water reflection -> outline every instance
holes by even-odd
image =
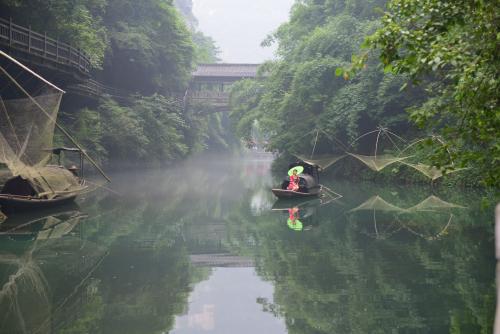
[[[323,203],[320,198],[314,198],[312,199],[279,199],[273,204],[272,209],[274,211],[281,211],[284,215],[284,220],[290,229],[296,231],[300,231],[309,230],[320,223],[315,219],[317,210]]]
[[[388,202],[376,194],[358,206],[348,211],[348,214],[351,214],[350,221],[357,223],[361,222],[364,223],[369,222],[373,224],[373,231],[372,235],[377,238],[387,238],[404,229],[416,235],[428,240],[436,240],[446,234],[454,219],[455,215],[460,214],[461,209],[466,209],[465,207],[457,204],[447,202],[434,195],[428,197],[417,204],[406,208],[398,206]],[[368,212],[368,216],[364,215],[358,213]]]
[[[88,286],[91,282],[89,275],[94,271],[105,251],[95,245],[85,244],[80,237],[80,223],[86,217],[77,206],[65,206],[55,210],[9,216],[0,226],[0,271],[1,275],[0,306],[2,317],[0,332],[4,333],[53,333],[58,329],[57,323],[62,319],[66,320],[68,308],[78,306],[83,295],[73,288]],[[62,282],[61,288],[56,290]]]
[[[342,198],[333,200],[322,198],[304,201],[275,201],[270,191],[273,181],[269,172],[270,161],[263,159],[232,160],[219,158],[211,160],[204,157],[165,171],[114,174],[114,190],[122,195],[103,191],[81,199],[78,207],[14,221],[12,216],[0,225],[0,333],[287,333],[470,333],[491,332],[494,297],[494,265],[491,217],[480,209],[479,194],[424,187],[377,186],[372,184],[331,181],[327,186],[342,194]]]
[[[418,187],[404,188],[337,182],[334,189],[343,194],[344,198],[327,206],[318,206],[315,215],[320,224],[306,234],[290,234],[282,223],[282,215],[266,215],[256,224],[247,225],[245,233],[254,235],[257,246],[256,257],[260,275],[273,282],[275,287],[275,303],[267,307],[286,319],[289,332],[298,333],[390,333],[426,333],[465,332],[470,333],[491,332],[494,295],[493,287],[494,263],[492,244],[491,218],[480,210],[477,197],[451,191],[428,196],[431,189]]]

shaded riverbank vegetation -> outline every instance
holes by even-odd
[[[70,1],[56,0],[44,2],[28,0],[18,1],[5,0],[0,3],[2,16],[11,17],[14,21],[68,42],[84,50],[90,55],[94,68],[92,77],[121,93],[114,95],[102,95],[97,103],[75,99],[63,100],[59,119],[63,126],[69,129],[101,163],[132,162],[139,165],[152,164],[168,164],[189,154],[210,148],[219,149],[228,147],[224,138],[228,137],[221,125],[222,115],[205,115],[199,112],[203,107],[190,107],[182,100],[196,62],[216,62],[218,51],[212,39],[196,30],[196,21],[191,12],[192,0],[166,1],[155,0],[135,1],[100,0],[90,1]]]
[[[263,42],[264,45],[278,44],[278,59],[261,66],[262,79],[239,82],[233,89],[231,98],[233,122],[237,135],[249,139],[252,122],[257,119],[269,135],[268,149],[281,152],[284,160],[289,160],[292,153],[310,154],[313,148],[320,154],[341,154],[344,150],[333,137],[348,145],[356,141],[351,149],[360,154],[374,155],[375,139],[355,141],[362,135],[380,126],[388,128],[405,138],[410,143],[418,138],[426,138],[414,153],[420,163],[436,166],[445,170],[469,168],[465,171],[453,175],[448,182],[469,185],[497,186],[500,180],[498,142],[500,115],[498,107],[498,60],[493,55],[498,41],[495,23],[498,18],[498,5],[479,2],[457,4],[453,1],[426,1],[426,6],[419,6],[416,1],[407,1],[407,8],[399,1],[384,1],[323,0],[296,2],[292,9],[289,21],[281,26]],[[414,171],[405,167],[387,168],[381,176],[374,173],[367,174],[365,166],[354,160],[342,160],[336,173],[349,177],[402,179],[407,182],[426,181]],[[379,147],[379,152],[394,154],[394,144],[388,143]],[[371,52],[359,51],[362,43],[372,47]],[[479,30],[473,30],[479,20]]]

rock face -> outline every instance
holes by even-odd
[[[196,28],[198,24],[198,22],[196,18],[193,13],[193,1],[191,0],[174,0],[174,4],[175,6],[180,12],[191,30],[196,30]]]

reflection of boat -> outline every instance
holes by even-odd
[[[287,224],[289,228],[296,231],[300,231],[309,229],[317,223],[313,219],[317,211],[317,209],[321,204],[321,200],[318,198],[310,198],[305,200],[303,199],[280,199],[273,205],[272,210],[275,211],[281,211],[287,214]]]
[[[80,212],[78,206],[74,202],[56,209],[44,210],[35,212],[10,215],[0,226],[0,236],[5,236],[11,239],[19,239],[24,240],[27,238],[30,240],[36,239],[38,240],[59,238],[71,232],[86,215]]]
[[[322,188],[319,183],[319,179],[318,166],[309,164],[303,161],[299,161],[290,165],[288,169],[292,169],[296,167],[303,167],[303,172],[299,176],[299,191],[287,190],[287,189],[290,182],[289,179],[285,179],[281,184],[281,188],[273,188],[272,191],[275,196],[279,198],[298,198],[318,196],[320,193]]]
[[[386,238],[399,231],[404,228],[413,234],[420,236],[428,240],[435,240],[446,233],[452,222],[454,216],[451,211],[455,209],[465,209],[463,206],[445,201],[433,195],[428,197],[417,204],[407,208],[398,206],[388,202],[376,194],[358,206],[347,212],[353,214],[357,212],[368,212],[368,215],[363,220],[360,215],[355,221],[366,221],[373,222],[374,231],[376,238]],[[438,233],[431,233],[427,231],[430,235],[426,235],[417,231],[418,228],[428,228],[436,223],[440,226]],[[449,217],[442,223],[438,214],[444,214]],[[377,213],[384,213],[382,221]],[[417,221],[420,217],[420,222]]]
[[[285,211],[289,209],[294,207],[298,207],[301,209],[305,210],[309,208],[316,208],[321,205],[321,200],[318,198],[294,198],[288,199],[279,199],[273,204],[272,209],[274,211]]]

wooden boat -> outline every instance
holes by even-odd
[[[6,180],[0,192],[0,210],[5,213],[22,213],[26,211],[44,209],[64,204],[72,201],[81,193],[87,189],[86,183],[83,177],[83,160],[84,156],[109,182],[109,179],[94,161],[66,130],[57,123],[57,116],[64,91],[45,79],[2,51],[0,51],[0,82],[5,81],[5,87],[0,98],[0,166],[9,170],[11,177]],[[61,166],[61,152],[75,152],[79,154],[80,167],[72,166],[68,168]],[[53,148],[54,132],[57,128],[75,147],[71,148],[61,147]],[[58,165],[48,165],[53,159],[55,154],[58,158]]]
[[[39,177],[30,179],[19,176],[12,177],[7,180],[0,191],[0,209],[4,214],[30,212],[28,211],[47,209],[73,202],[77,196],[88,188],[85,179],[81,178],[76,174],[78,169],[74,165],[68,169],[59,165],[48,165],[37,170]],[[47,193],[40,193],[37,183],[37,179],[42,180],[51,185],[51,191]],[[60,153],[64,151],[79,152],[79,149],[67,148],[54,148],[52,153],[57,155],[60,164]],[[83,170],[83,157],[80,153],[80,165]]]
[[[311,192],[307,192],[295,191],[283,189],[273,188],[272,191],[275,196],[281,199],[292,198],[294,198],[315,197],[319,195],[321,191],[321,190],[320,186]]]
[[[322,188],[319,182],[319,175],[318,166],[309,164],[303,161],[299,161],[290,165],[289,169],[300,166],[304,168],[303,173],[299,175],[299,191],[286,190],[289,184],[289,178],[286,178],[281,184],[280,188],[273,188],[272,191],[275,196],[279,198],[296,198],[311,197],[318,196],[321,192]]]
[[[13,212],[20,212],[44,209],[50,208],[72,202],[77,197],[76,193],[68,195],[60,195],[55,197],[51,199],[46,199],[27,196],[23,196],[7,194],[0,194],[0,205],[3,212],[7,214]]]

